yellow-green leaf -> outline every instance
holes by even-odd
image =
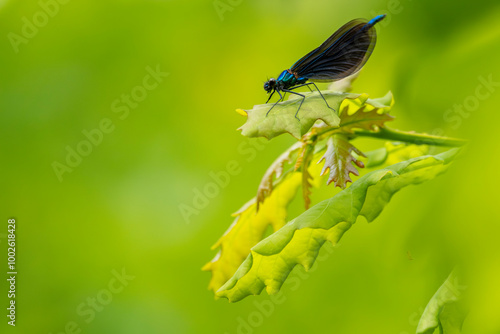
[[[291,96],[289,100],[279,103],[267,114],[273,104],[267,104],[255,105],[251,110],[242,110],[248,117],[246,122],[240,129],[243,135],[249,137],[265,137],[270,139],[279,135],[287,132],[298,139],[307,132],[317,120],[323,120],[327,125],[336,127],[341,123],[337,112],[343,100],[347,98],[353,99],[357,98],[360,94],[341,93],[330,91],[322,91],[323,95],[332,109],[328,108],[318,92],[305,92],[301,93],[306,97],[298,114],[299,121],[295,116],[300,104],[301,97]]]
[[[435,156],[425,156],[412,159],[367,174],[356,181],[348,188],[338,193],[330,199],[320,202],[253,247],[249,255],[229,280],[217,291],[217,295],[234,302],[242,299],[249,295],[258,294],[265,288],[269,294],[275,293],[279,290],[291,271],[298,263],[307,270],[312,266],[324,242],[329,241],[333,244],[337,243],[345,232],[353,225],[359,215],[364,215],[370,220],[380,212],[394,193],[407,185],[419,183],[428,180],[445,171],[449,163],[457,153],[457,148]]]
[[[262,239],[270,224],[275,232],[286,223],[287,213],[287,207],[290,201],[295,197],[297,190],[301,183],[301,177],[300,173],[294,173],[289,175],[276,187],[272,193],[261,205],[258,211],[255,198],[243,206],[239,211],[234,214],[235,218],[233,223],[222,237],[217,242],[211,249],[221,248],[218,253],[211,262],[208,263],[201,269],[212,272],[212,278],[209,284],[209,289],[216,291],[231,277],[250,252],[250,249]]]
[[[375,130],[379,127],[384,126],[385,122],[393,120],[395,118],[388,114],[394,103],[393,97],[391,92],[388,92],[384,97],[371,100],[370,99],[368,104],[363,101],[363,97],[367,98],[367,96],[363,95],[358,99],[350,101],[346,101],[346,103],[342,104],[342,108],[340,112],[340,124],[339,126],[343,132],[351,132],[355,129],[359,129],[371,131]]]
[[[259,204],[263,202],[265,198],[269,196],[273,189],[273,176],[278,178],[282,175],[285,163],[291,163],[291,157],[293,153],[300,149],[303,143],[297,142],[288,149],[276,159],[273,163],[268,169],[264,175],[258,188],[257,195],[257,211],[259,207]]]
[[[379,125],[392,118],[388,113],[394,102],[390,92],[380,99],[368,99],[368,95],[364,94],[342,93],[325,90],[322,94],[334,110],[328,108],[318,92],[310,92],[300,93],[306,96],[298,115],[300,120],[295,119],[295,114],[299,106],[301,97],[291,96],[289,100],[279,103],[267,114],[273,104],[260,104],[249,110],[238,109],[239,114],[247,115],[247,121],[240,129],[243,135],[249,137],[265,137],[270,139],[284,133],[289,133],[299,140],[313,125],[317,120],[321,120],[328,126],[337,128],[342,125],[342,117],[345,117],[344,126],[348,129],[352,125],[363,129],[372,128],[372,124]],[[344,116],[339,110],[345,110]],[[361,113],[356,113],[361,109]]]

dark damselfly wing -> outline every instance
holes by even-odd
[[[294,73],[299,77],[303,77],[315,81],[333,81],[341,79],[350,75],[358,71],[366,62],[370,56],[376,44],[376,32],[374,25],[363,19],[356,19],[347,23],[339,29],[321,45],[296,62],[290,69]]]

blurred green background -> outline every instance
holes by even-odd
[[[18,232],[17,327],[11,329],[2,313],[2,333],[71,333],[65,329],[73,320],[82,333],[414,333],[423,308],[456,264],[462,265],[472,308],[464,328],[465,333],[500,333],[500,299],[499,128],[500,85],[483,86],[481,79],[500,82],[500,4],[495,0],[442,2],[431,0],[349,1],[221,0],[227,11],[217,11],[212,1],[123,0],[119,1],[70,1],[48,9],[53,16],[39,14],[44,6],[36,1],[0,0],[0,216],[5,230],[0,230],[0,258],[6,261],[6,222],[11,216],[17,218]],[[266,168],[278,154],[295,140],[290,136],[282,136],[257,149],[235,130],[245,120],[233,110],[265,102],[264,80],[279,73],[324,40],[345,22],[357,17],[370,18],[383,12],[389,15],[378,27],[379,37],[374,53],[353,88],[377,98],[392,89],[396,102],[392,127],[466,138],[471,141],[463,155],[446,174],[426,184],[402,190],[373,224],[360,220],[328,258],[293,291],[284,287],[284,301],[264,315],[257,305],[270,298],[265,294],[233,304],[218,300],[207,289],[210,274],[199,269],[216,254],[209,248],[233,221],[229,215],[252,197]],[[210,172],[220,172],[234,159],[242,170],[197,213],[184,220],[179,207],[192,204],[196,192],[211,182]],[[111,128],[83,159],[57,178],[53,162],[66,164],[67,148],[74,149],[86,138],[83,132],[98,129],[103,119],[113,123]],[[135,278],[111,299],[103,291],[122,268]],[[81,304],[99,296],[108,302],[94,316],[78,314]],[[141,89],[149,68],[169,75],[146,83],[152,90]],[[1,279],[2,311],[8,306],[6,279]],[[133,93],[142,101],[128,107],[120,100]],[[372,140],[358,143],[362,151],[376,147],[382,143]],[[24,27],[35,19],[39,27]],[[476,99],[478,86],[481,93],[489,96]],[[465,103],[468,109],[453,109]]]

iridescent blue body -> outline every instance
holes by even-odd
[[[267,103],[276,91],[281,98],[268,110],[267,114],[281,101],[284,99],[281,92],[294,94],[302,97],[300,104],[295,116],[298,119],[297,115],[306,96],[292,90],[306,86],[310,89],[309,85],[314,85],[325,102],[328,107],[331,108],[314,82],[329,82],[339,80],[353,74],[361,69],[368,59],[373,51],[376,41],[376,32],[374,25],[385,17],[385,15],[380,15],[369,21],[362,19],[353,20],[344,25],[331,36],[321,45],[300,59],[289,69],[282,72],[277,79],[272,78],[264,84],[264,88],[270,95]]]
[[[295,75],[289,70],[284,70],[276,80],[278,84],[282,86],[282,88],[288,88],[305,83],[308,79],[309,78],[302,77],[298,77]]]

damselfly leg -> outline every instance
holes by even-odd
[[[273,105],[268,111],[266,114],[266,118],[267,117],[269,113],[279,102],[283,100],[283,96],[281,94],[279,90],[276,90],[280,96],[280,99],[275,103]],[[273,93],[271,95],[275,93],[273,91]],[[269,99],[268,100],[269,102]]]
[[[275,91],[273,91],[270,95],[267,101],[266,100],[266,105],[272,97]]]
[[[312,93],[311,87],[310,89],[309,85],[314,85],[316,89],[319,93],[322,98],[327,106],[329,108],[335,111],[336,113],[336,111],[334,108],[330,107],[323,95],[317,86],[314,82],[310,82],[303,84],[299,85],[289,88],[289,90],[293,90],[297,88],[304,87],[302,86],[307,86],[311,91]]]
[[[297,93],[292,91],[293,90],[283,89],[284,92],[286,92],[297,95],[302,97],[299,107],[297,110],[295,114],[295,118],[300,121],[300,120],[297,116],[298,113],[305,99],[305,95]]]

